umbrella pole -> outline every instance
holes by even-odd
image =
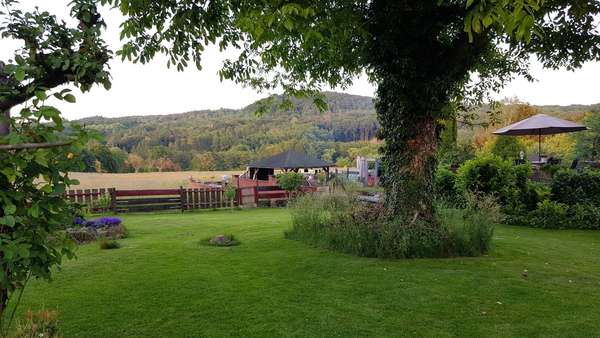
[[[539,134],[538,132],[538,160],[541,164],[541,130],[538,130]]]

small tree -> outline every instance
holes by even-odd
[[[140,169],[144,167],[146,162],[145,161],[141,156],[134,154],[129,154],[126,161],[127,165],[134,169],[136,173],[140,171]]]
[[[584,123],[590,130],[583,132],[574,134],[576,142],[575,150],[578,157],[585,159],[596,160],[600,160],[600,111],[587,113],[584,119]]]
[[[491,153],[504,159],[508,159],[510,160],[518,158],[521,151],[525,152],[526,148],[518,138],[513,136],[497,136],[491,148]]]
[[[72,83],[85,92],[95,84],[101,83],[108,89],[110,85],[107,63],[111,55],[100,35],[104,25],[93,0],[75,0],[71,2],[71,15],[78,23],[76,28],[69,28],[65,22],[46,12],[24,12],[13,8],[14,0],[2,0],[0,14],[0,33],[3,38],[14,39],[22,42],[24,47],[15,51],[12,59],[5,62],[0,61],[0,188],[0,277],[0,319],[4,318],[5,311],[11,297],[23,289],[30,278],[50,279],[54,268],[60,265],[63,257],[73,257],[73,243],[61,230],[73,221],[74,210],[63,196],[68,186],[78,182],[69,178],[68,172],[74,169],[74,162],[81,159],[79,155],[83,147],[90,139],[88,134],[76,125],[65,128],[59,110],[47,104],[51,98],[75,103],[75,98],[68,89],[52,92],[53,87]],[[11,108],[21,107],[16,115],[11,115]]]
[[[237,188],[232,184],[227,184],[224,189],[224,197],[228,202],[229,200],[231,208],[235,207],[234,206],[234,200],[237,194]]]
[[[292,194],[295,192],[297,192],[305,181],[304,175],[300,173],[292,172],[288,172],[284,173],[276,174],[277,181],[280,187],[288,192],[288,194]]]

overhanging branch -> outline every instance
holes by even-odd
[[[69,145],[73,143],[73,141],[62,141],[58,142],[52,142],[30,143],[26,143],[10,145],[0,145],[0,150],[14,150],[35,149],[48,148],[59,147]]]

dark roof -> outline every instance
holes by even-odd
[[[262,159],[249,164],[248,166],[252,168],[288,169],[301,168],[320,168],[333,166],[333,164],[320,159],[311,157],[307,154],[289,150],[268,158]]]

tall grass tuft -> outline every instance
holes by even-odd
[[[455,256],[478,256],[487,253],[490,249],[495,226],[502,220],[500,207],[493,196],[485,195],[466,194],[464,198],[465,207],[462,209],[448,207],[442,204],[438,205],[436,213],[438,221],[448,234],[449,239],[448,244],[450,246],[449,251]]]
[[[463,256],[476,256],[489,251],[494,225],[497,221],[495,216],[499,209],[492,198],[468,197],[465,209],[442,208],[438,214],[438,225],[416,224],[396,218],[388,218],[383,205],[360,202],[351,195],[338,193],[327,195],[306,195],[298,197],[290,205],[292,216],[292,228],[285,233],[286,238],[297,240],[317,246],[360,256],[387,258],[409,258]]]

